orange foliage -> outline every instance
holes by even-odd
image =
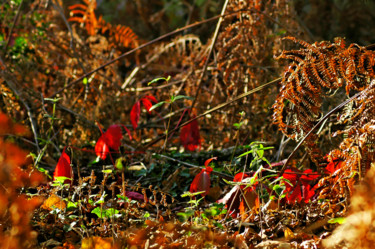
[[[95,12],[94,12],[97,6],[96,0],[84,0],[86,5],[82,4],[76,4],[69,7],[71,16],[68,20],[73,22],[84,23],[87,32],[91,37],[97,34],[100,29],[102,34],[108,31],[110,36],[113,36],[116,43],[120,43],[125,47],[129,47],[131,48],[136,47],[138,38],[131,28],[125,26],[119,25],[113,26],[105,21],[102,17],[96,18]]]
[[[29,198],[24,195],[19,193],[19,189],[25,187],[35,187],[43,181],[44,177],[39,173],[31,170],[26,166],[29,162],[27,159],[27,152],[21,149],[14,144],[6,141],[0,137],[0,181],[2,186],[0,189],[0,221],[3,226],[0,232],[0,248],[32,248],[37,234],[31,229],[29,224],[33,210],[41,203],[41,198]],[[0,135],[8,134],[12,133],[18,135],[27,133],[24,128],[13,124],[5,114],[0,113]]]

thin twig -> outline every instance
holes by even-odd
[[[229,1],[230,0],[226,0],[223,6],[222,11],[220,17],[216,26],[215,32],[211,43],[209,49],[208,53],[206,57],[204,66],[200,76],[198,80],[198,86],[193,102],[191,106],[191,109],[193,109],[197,101],[201,88],[202,88],[203,78],[206,72],[214,46],[217,40],[218,34],[220,29],[224,14],[225,14],[226,8]]]
[[[158,154],[158,156],[159,156],[166,159],[171,161],[176,162],[185,166],[193,168],[204,169],[205,167],[198,166],[193,164],[178,160],[174,158],[166,156],[167,155]],[[220,172],[214,171],[212,171],[212,175],[213,174],[226,178],[224,179],[228,179],[232,180],[233,178],[233,176]]]
[[[179,33],[187,29],[207,23],[222,17],[219,15],[200,22],[189,25],[166,34],[159,37],[153,40],[143,44],[119,56],[102,65],[95,69],[83,75],[77,79],[68,84],[64,87],[57,91],[48,98],[52,98],[66,89],[76,84],[85,78],[98,71],[110,65],[119,60],[120,60],[137,51],[143,49],[143,48],[169,37]]]
[[[240,95],[229,101],[218,105],[195,117],[187,121],[170,131],[169,133],[175,132],[176,131],[182,127],[190,123],[195,120],[205,116],[211,113],[221,109],[241,99],[259,91],[269,86],[279,82],[283,79],[282,78],[278,78],[274,80],[266,83]],[[141,147],[144,149],[148,148],[156,143],[161,140],[165,138],[166,135],[164,134],[147,144]]]

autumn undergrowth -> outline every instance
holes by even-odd
[[[0,248],[248,248],[321,248],[324,243],[335,244],[333,240],[325,240],[340,223],[346,227],[353,223],[353,214],[345,226],[354,188],[374,164],[374,54],[372,48],[353,44],[346,46],[343,38],[321,42],[311,41],[314,36],[302,22],[312,16],[301,17],[291,1],[183,1],[151,1],[145,6],[142,1],[29,1],[15,0],[0,4]],[[298,44],[298,48],[282,41],[284,37]],[[303,11],[313,8],[309,5]]]

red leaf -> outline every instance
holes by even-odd
[[[140,101],[138,101],[133,105],[130,115],[131,122],[134,130],[137,128],[139,120],[141,110],[140,107]]]
[[[134,200],[139,200],[144,201],[144,195],[137,192],[130,191],[126,191],[125,193],[126,197],[127,197]]]
[[[283,175],[284,179],[288,179],[293,186],[291,186],[288,182],[284,181],[286,187],[285,191],[287,194],[286,199],[289,204],[293,204],[296,201],[300,202],[303,200],[307,203],[315,194],[316,187],[312,188],[310,184],[311,182],[319,177],[320,175],[310,169],[305,170],[303,173],[308,175],[298,175],[290,169],[286,169]]]
[[[320,176],[317,172],[314,172],[310,169],[306,169],[303,173],[308,175],[303,175],[301,176],[301,180],[305,181],[306,182],[312,181],[316,179]]]
[[[130,140],[132,140],[132,136],[130,131],[126,126],[122,125],[122,126],[126,131],[128,135]]]
[[[229,192],[221,199],[216,202],[225,204],[228,209],[229,212],[234,218],[238,212],[241,200],[241,196],[240,187],[236,185],[236,186],[233,187],[230,192]]]
[[[65,152],[65,147],[60,157],[54,172],[54,181],[56,177],[62,177],[73,178],[73,174],[72,169],[70,165],[71,164],[70,157]],[[71,180],[65,180],[64,183],[71,183]]]
[[[309,203],[307,202],[315,195],[315,191],[317,187],[316,186],[312,188],[311,187],[309,184],[305,184],[307,185],[303,185],[302,188],[303,194],[303,198],[305,203]]]
[[[209,173],[211,173],[213,170],[213,168],[209,166],[206,166],[205,171]]]
[[[122,133],[121,127],[118,125],[111,125],[108,129],[102,136],[104,136],[105,141],[109,148],[118,151],[119,148],[121,144],[121,140],[123,136]]]
[[[111,125],[106,132],[101,135],[96,144],[95,149],[96,155],[100,157],[103,161],[106,158],[110,148],[116,151],[118,151],[121,144],[121,140],[123,136],[122,133],[121,127],[118,125]]]
[[[153,105],[149,99],[143,98],[141,100],[144,106],[149,114],[151,113],[150,109],[152,106]]]
[[[155,103],[158,103],[157,99],[152,95],[147,95],[143,98],[146,98]]]
[[[292,193],[291,191],[287,191],[286,199],[289,204],[293,204],[297,199],[299,203],[302,199],[301,187],[299,183],[296,185],[291,189],[293,189]]]
[[[202,171],[197,175],[196,175],[191,184],[190,188],[190,192],[192,193],[204,191],[206,192],[201,194],[202,196],[206,196],[210,188],[210,183],[211,185],[210,178],[210,173],[212,172],[212,168],[210,167],[206,167],[208,168],[202,169]]]
[[[295,174],[295,172],[290,169],[286,169],[284,172],[283,177],[291,182],[292,185],[296,185],[295,184],[297,180],[297,174]],[[290,186],[289,182],[288,185]]]
[[[207,159],[204,164],[206,167],[210,164],[212,160],[217,160],[217,157],[214,157]]]
[[[250,177],[248,174],[241,172],[237,174],[234,176],[233,182],[240,182],[244,179]]]
[[[195,120],[190,123],[183,127],[182,127],[180,135],[180,139],[181,143],[184,147],[186,150],[193,151],[197,149],[201,144],[201,141],[199,132],[199,128],[197,120]],[[194,115],[193,118],[195,117]]]
[[[325,172],[328,174],[332,174],[342,167],[343,166],[343,162],[342,160],[337,158],[333,158],[332,160],[329,160],[329,162],[325,169]]]
[[[104,160],[106,159],[107,155],[109,152],[109,148],[105,140],[104,133],[98,140],[95,147],[95,152],[97,156]]]

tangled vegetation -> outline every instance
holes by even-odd
[[[372,24],[362,13],[375,8],[371,1],[352,3],[288,0],[155,1],[37,0],[33,1],[13,0],[0,4],[0,225],[0,248],[324,248],[371,248],[374,242],[372,219],[375,152],[375,69],[374,35],[359,27]],[[322,30],[313,22],[324,15],[332,17],[332,25]],[[349,20],[357,29],[346,28],[344,20],[348,13],[359,18]],[[342,20],[342,26],[334,25],[334,20]],[[346,34],[347,38],[331,37]]]

